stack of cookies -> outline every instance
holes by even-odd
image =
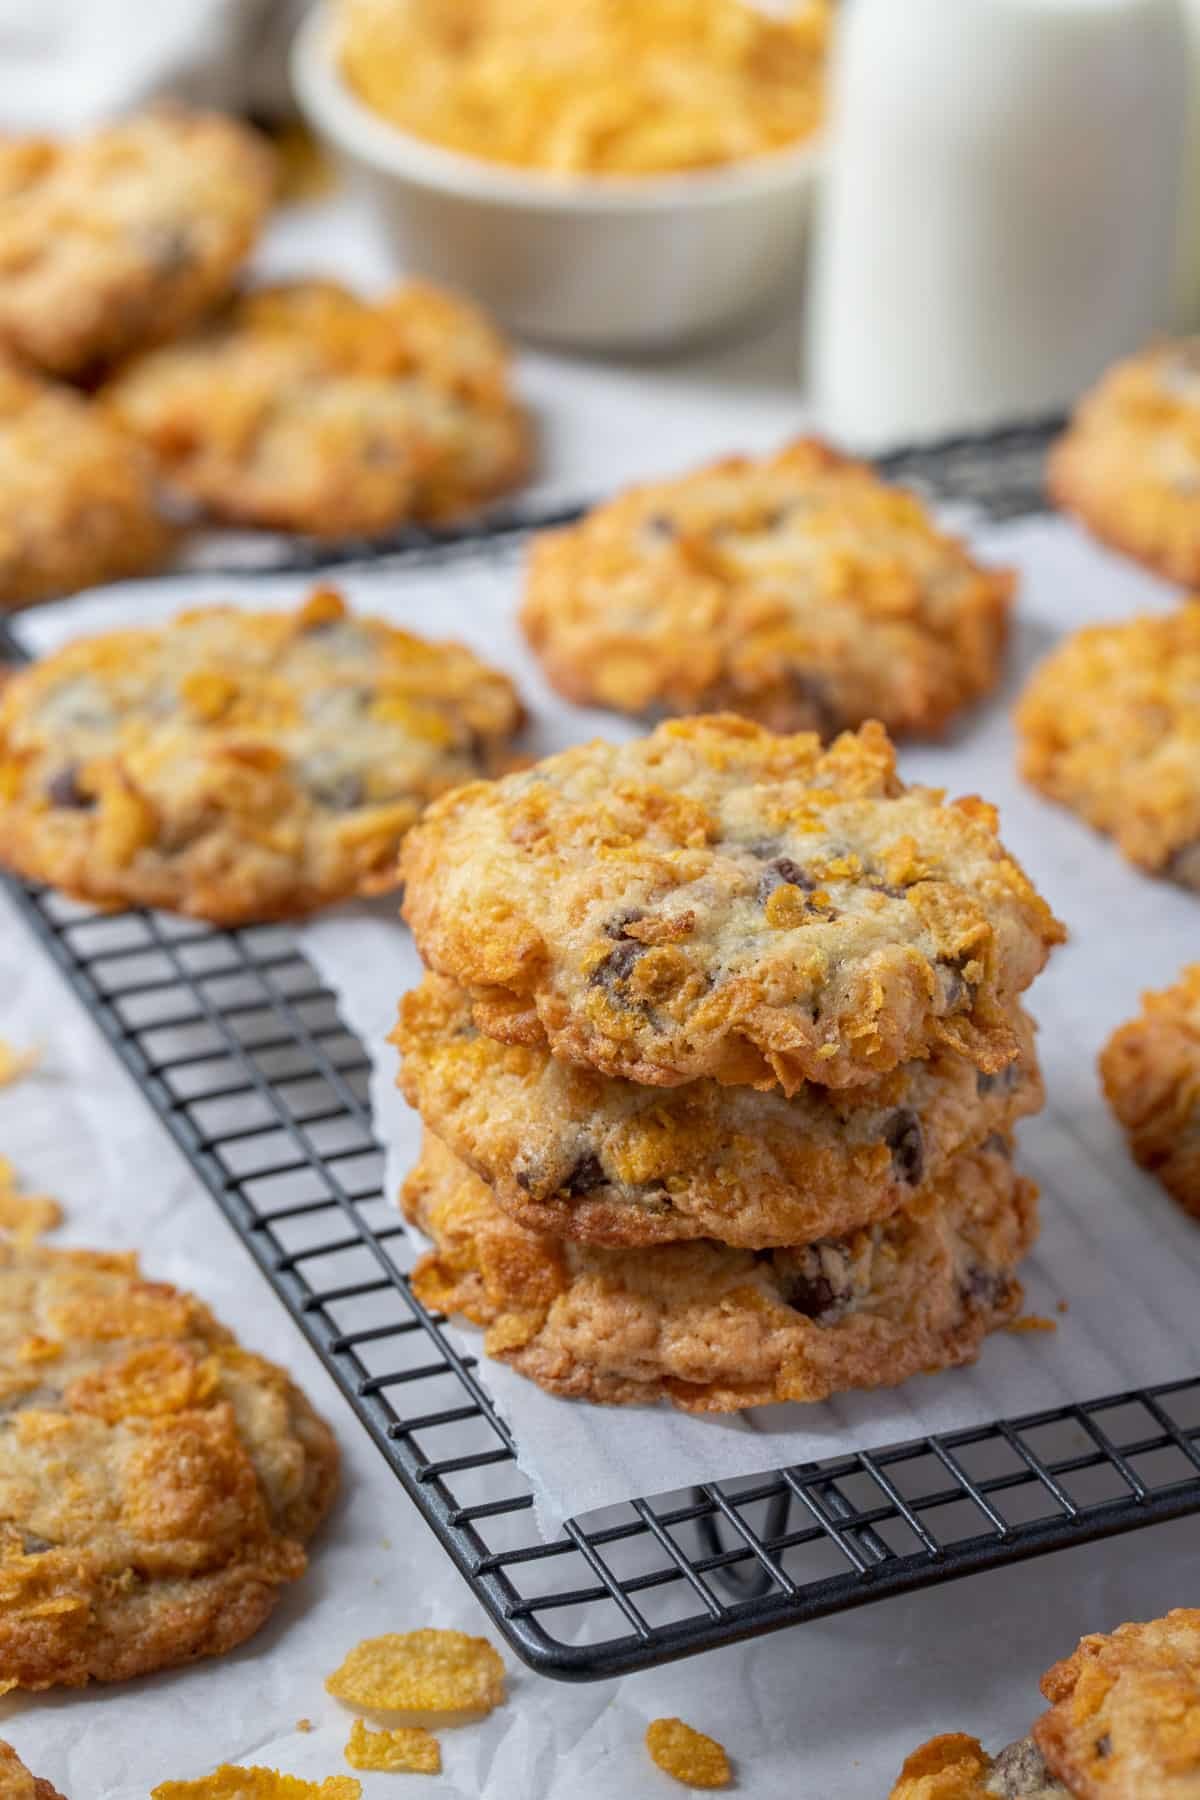
[[[554,1393],[618,1403],[666,1398],[689,1410],[716,1411],[884,1385],[972,1359],[987,1332],[1012,1317],[1021,1300],[1015,1270],[1036,1235],[1035,1190],[1012,1167],[1013,1127],[1043,1102],[1031,1025],[1019,1001],[1063,931],[999,840],[991,807],[902,784],[886,732],[871,724],[823,749],[813,734],[784,737],[730,715],[668,723],[634,744],[586,744],[495,783],[473,783],[435,802],[404,846],[405,912],[430,973],[404,1001],[394,1038],[402,1053],[401,1085],[427,1127],[422,1157],[404,1187],[405,1212],[435,1243],[412,1276],[422,1300],[487,1326],[486,1349]]]

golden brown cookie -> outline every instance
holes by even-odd
[[[428,642],[375,619],[351,615],[332,590],[317,590],[298,611],[254,614],[224,606],[185,613],[164,627],[124,630],[73,643],[13,678],[0,693],[0,859],[13,870],[99,904],[161,906],[225,924],[300,915],[338,900],[394,887],[399,843],[430,798],[486,770],[521,722],[521,705],[510,682],[458,644]]]
[[[1197,1800],[1200,1795],[1200,1609],[1179,1609],[1151,1622],[1122,1624],[1110,1635],[1084,1636],[1073,1654],[1047,1671],[1040,1686],[1052,1709],[1036,1721],[1032,1734],[1049,1767],[1077,1800]]]
[[[1200,1220],[1200,962],[1184,969],[1177,984],[1163,992],[1144,994],[1141,1014],[1114,1032],[1100,1056],[1100,1070],[1106,1096],[1126,1132],[1136,1161],[1156,1176],[1184,1209]]]
[[[9,1744],[0,1740],[0,1800],[63,1800],[63,1796],[47,1780],[34,1777],[25,1766]]]
[[[404,999],[393,1039],[403,1053],[399,1084],[431,1130],[490,1186],[504,1212],[531,1230],[612,1246],[656,1244],[706,1236],[747,1248],[802,1243],[867,1225],[886,1217],[944,1176],[952,1159],[1039,1109],[1044,1100],[1031,1020],[1019,1010],[1013,1019],[1021,1056],[998,1075],[988,1075],[946,1049],[861,1086],[840,1091],[804,1084],[792,1098],[700,1080],[669,1089],[642,1086],[557,1061],[540,1045],[505,1046],[477,1030],[466,993],[431,974]]]
[[[428,1132],[420,1160],[403,1187],[403,1210],[436,1244],[412,1273],[412,1288],[425,1305],[486,1326],[485,1350],[552,1393],[604,1403],[644,1403],[665,1398],[685,1411],[722,1412],[782,1401],[818,1401],[843,1390],[894,1386],[915,1374],[973,1361],[986,1334],[1014,1316],[1022,1296],[1014,1271],[1036,1236],[1036,1189],[1013,1172],[1007,1144],[960,1156],[937,1188],[881,1225],[801,1248],[747,1251],[704,1240],[633,1250],[602,1249],[534,1234],[508,1219],[485,1184]]]
[[[1124,624],[1095,626],[1069,635],[1036,670],[1016,709],[1022,775],[1041,791],[1075,811],[1098,830],[1112,836],[1125,857],[1146,870],[1200,891],[1200,600],[1193,600],[1168,615],[1138,617]]]
[[[0,345],[34,366],[67,378],[87,375],[121,355],[178,336],[225,296],[264,221],[272,196],[274,164],[269,149],[256,133],[224,116],[164,104],[75,140],[13,139],[0,143]]]
[[[1111,368],[1083,399],[1068,429],[1051,451],[1048,468],[1049,492],[1056,505],[1076,515],[1097,538],[1143,563],[1168,580],[1186,586],[1200,585],[1200,338],[1160,342]]]
[[[976,1739],[964,1734],[947,1734],[933,1739],[908,1756],[889,1800],[1072,1800],[1071,1792],[1051,1775],[1039,1750],[1030,1737],[1012,1744],[995,1759],[988,1755]]]
[[[10,607],[150,570],[164,560],[172,540],[156,510],[152,469],[146,453],[99,409],[72,391],[22,372],[0,355],[0,608]]]
[[[570,700],[636,714],[733,710],[781,731],[817,730],[825,739],[874,717],[895,734],[938,734],[958,710],[992,689],[998,680],[1014,581],[1010,572],[980,568],[958,541],[940,531],[916,496],[886,484],[867,466],[808,439],[764,459],[731,458],[678,479],[635,488],[588,514],[580,523],[534,538],[521,619],[552,683]]]
[[[667,723],[635,743],[581,745],[495,783],[471,785],[435,804],[404,849],[405,911],[423,958],[435,971],[472,990],[479,1027],[509,1042],[547,1042],[556,1056],[643,1083],[668,1086],[706,1075],[729,1085],[856,1086],[942,1044],[996,1074],[1017,1056],[1011,1004],[1039,971],[1063,930],[999,841],[994,810],[976,798],[946,804],[940,791],[905,787],[896,775],[894,751],[881,727],[869,725],[823,752],[815,735],[781,737],[730,715]]]
[[[329,1507],[337,1483],[337,1451],[332,1435],[284,1371],[242,1349],[199,1300],[164,1283],[143,1279],[132,1255],[0,1245],[0,1690],[119,1680],[226,1651],[250,1636],[271,1612],[281,1587],[305,1571],[305,1545]]]
[[[467,302],[426,284],[412,282],[375,301],[365,301],[334,282],[308,281],[254,291],[232,303],[198,336],[135,359],[103,392],[116,417],[153,452],[164,483],[181,499],[220,521],[335,537],[384,532],[405,523],[449,521],[520,484],[530,460],[530,425],[510,385],[508,348],[484,315]]]

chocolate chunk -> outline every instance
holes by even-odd
[[[1095,1742],[1095,1754],[1102,1759],[1111,1755],[1112,1749],[1111,1736],[1106,1732]]]
[[[33,1533],[27,1532],[22,1534],[22,1554],[31,1556],[43,1554],[57,1547],[52,1541]]]
[[[347,812],[364,804],[366,799],[365,785],[361,775],[351,770],[311,784],[310,790],[317,803],[337,812]]]
[[[823,1274],[812,1276],[797,1272],[790,1275],[780,1286],[786,1304],[804,1316],[815,1320],[831,1310],[838,1304],[839,1296],[832,1282]]]
[[[581,1197],[607,1184],[607,1177],[599,1159],[590,1151],[580,1158],[562,1184],[562,1192],[571,1197]]]
[[[764,901],[781,885],[795,886],[805,892],[813,892],[818,884],[811,874],[789,857],[777,857],[764,872],[759,881],[757,893],[760,901]]]
[[[639,958],[646,953],[647,946],[636,940],[622,938],[614,948],[592,972],[589,978],[589,985],[593,987],[601,986],[610,989],[626,981]]]
[[[976,1301],[989,1309],[994,1308],[1004,1299],[1010,1289],[1009,1277],[1004,1273],[991,1270],[981,1266],[975,1266],[967,1270],[962,1286],[963,1298]]]
[[[960,966],[952,961],[939,959],[934,966],[941,990],[944,1005],[947,1012],[961,1011],[973,1003],[975,994],[974,987],[965,977]]]
[[[998,1072],[992,1073],[977,1071],[977,1092],[981,1097],[995,1093],[1008,1093],[1015,1089],[1021,1077],[1021,1068],[1019,1062],[1014,1061]]]
[[[773,1257],[775,1272],[781,1295],[787,1305],[804,1316],[816,1321],[843,1310],[851,1292],[844,1246],[831,1241],[824,1245],[811,1245],[799,1252],[759,1253],[769,1259]]]
[[[642,919],[645,915],[643,909],[633,908],[622,912],[606,922],[603,928],[607,936],[619,940],[627,939],[627,926]]]
[[[924,1172],[925,1160],[923,1130],[917,1114],[910,1108],[899,1108],[891,1115],[885,1127],[884,1140],[891,1152],[894,1172],[900,1180],[915,1188],[920,1182]]]
[[[56,772],[46,784],[47,795],[53,805],[60,808],[74,810],[91,810],[95,805],[94,797],[84,792],[79,783],[79,765],[71,762]]]

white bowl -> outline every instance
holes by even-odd
[[[540,175],[448,151],[393,126],[359,100],[341,75],[330,14],[320,8],[307,16],[294,41],[291,69],[296,96],[312,127],[356,173],[371,194],[406,268],[472,294],[513,331],[546,340],[592,348],[663,349],[715,332],[763,307],[789,283],[797,285],[821,152],[814,144],[711,170],[640,179]]]

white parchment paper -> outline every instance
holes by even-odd
[[[486,1377],[518,1432],[526,1468],[542,1494],[542,1521],[641,1494],[1192,1371],[1200,1236],[1130,1164],[1097,1090],[1093,1058],[1109,1029],[1134,1009],[1141,987],[1165,983],[1200,946],[1194,900],[1137,876],[1077,822],[1022,791],[1015,778],[1005,704],[985,707],[949,746],[905,752],[905,774],[987,794],[1001,805],[1006,836],[1075,933],[1033,992],[1051,1101],[1047,1115],[1023,1129],[1021,1162],[1044,1185],[1044,1236],[1027,1274],[1031,1309],[1052,1313],[1059,1296],[1071,1304],[1056,1334],[993,1339],[976,1370],[917,1382],[889,1397],[721,1422],[679,1419],[663,1410],[605,1412],[553,1401],[499,1369]],[[198,1288],[250,1344],[290,1364],[336,1424],[347,1458],[347,1493],[309,1573],[259,1638],[228,1660],[112,1690],[0,1700],[0,1732],[73,1800],[132,1800],[164,1777],[199,1774],[221,1760],[262,1761],[314,1776],[338,1771],[348,1722],[320,1685],[348,1645],[365,1633],[435,1622],[482,1629],[477,1608],[281,1311],[266,1304],[261,1280],[71,997],[0,906],[0,1031],[47,1045],[43,1072],[0,1095],[0,1143],[33,1188],[54,1190],[68,1207],[68,1242],[139,1246],[150,1270]],[[1195,1598],[1200,1581],[1200,1529],[1186,1522],[869,1609],[624,1682],[570,1690],[517,1671],[511,1703],[483,1726],[445,1734],[446,1773],[437,1780],[406,1779],[414,1791],[465,1796],[608,1800],[653,1790],[640,1742],[646,1719],[676,1712],[718,1732],[737,1759],[742,1792],[798,1800],[883,1796],[906,1751],[935,1730],[971,1728],[995,1746],[1024,1728],[1037,1705],[1036,1675],[1081,1634]],[[516,565],[457,561],[439,572],[349,571],[344,584],[354,599],[422,630],[462,636],[518,675],[537,719],[537,751],[626,726],[552,703],[510,625]],[[1172,603],[1165,591],[1056,524],[1031,523],[984,533],[985,547],[1022,565],[1021,624],[1005,700],[1058,632],[1078,622]],[[306,948],[341,991],[346,1014],[376,1049],[416,968],[406,933],[380,909],[349,910],[305,929]],[[167,584],[131,584],[23,617],[20,632],[35,649],[120,619],[163,616],[202,597],[290,604],[306,584],[292,579],[230,585],[199,577]],[[415,1123],[393,1093],[393,1052],[381,1047],[373,1090],[396,1184],[413,1154]],[[364,1777],[368,1800],[396,1790],[393,1777]]]

